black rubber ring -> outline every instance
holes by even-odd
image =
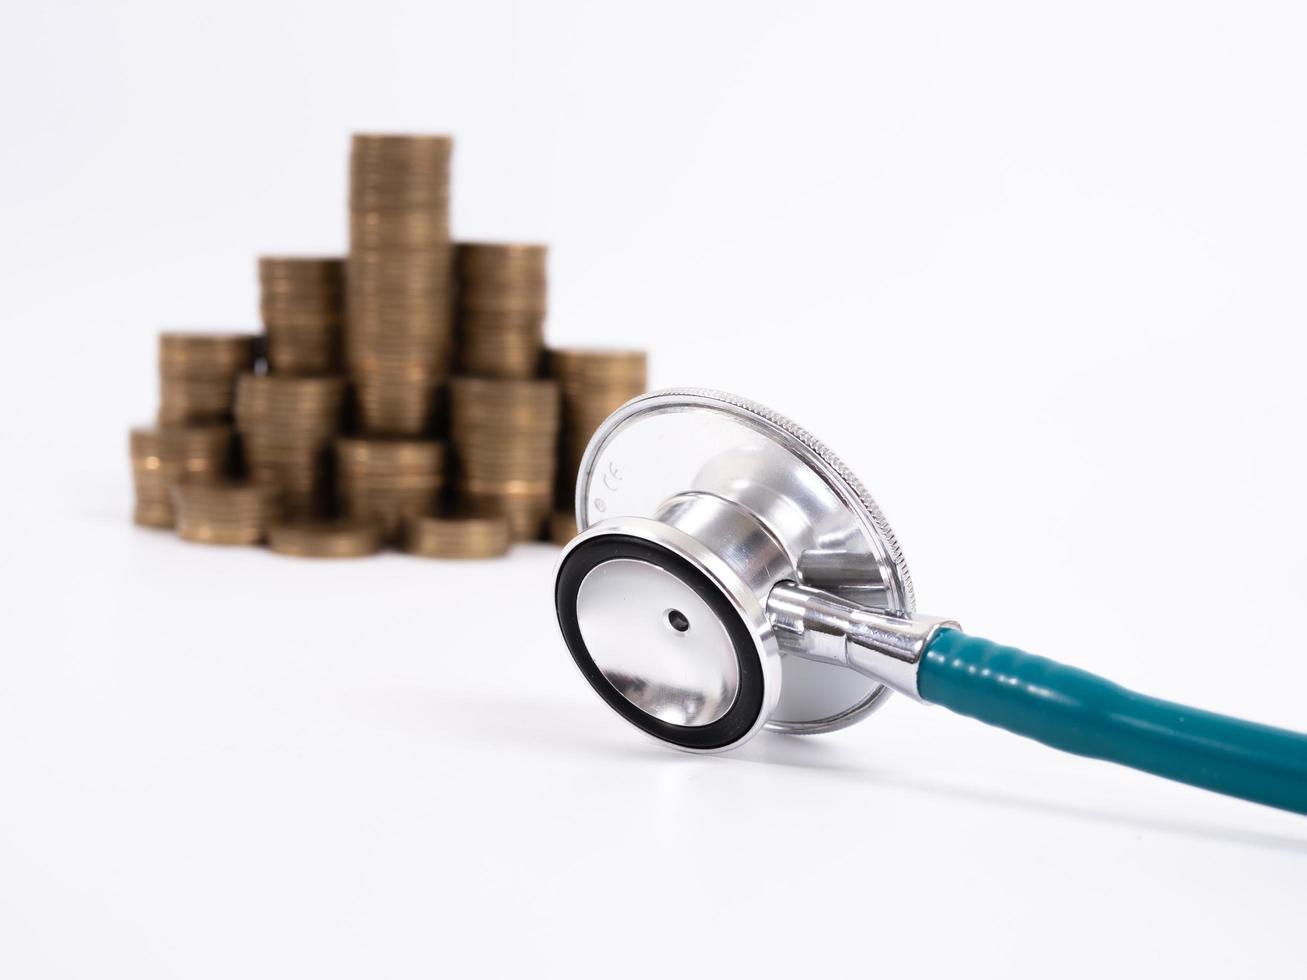
[[[706,575],[681,556],[663,546],[630,535],[604,535],[581,543],[568,555],[558,573],[555,598],[558,621],[571,655],[595,691],[613,708],[634,725],[660,739],[689,749],[716,749],[735,743],[753,727],[763,707],[764,677],[753,634],[724,593]],[[658,720],[629,701],[605,678],[586,647],[579,628],[577,609],[578,590],[588,573],[602,563],[619,559],[633,559],[653,564],[674,575],[706,602],[727,632],[739,667],[739,688],[734,702],[725,715],[706,726],[681,726]]]

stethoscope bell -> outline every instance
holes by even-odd
[[[884,620],[886,629],[916,636],[905,642],[920,646],[938,623],[915,620],[912,582],[897,541],[876,504],[838,458],[803,429],[763,407],[732,396],[701,390],[670,390],[636,398],[610,417],[594,436],[583,459],[577,488],[578,537],[564,550],[556,575],[558,621],[572,656],[591,685],[616,712],[650,735],[689,751],[720,751],[739,745],[763,728],[802,735],[849,726],[878,708],[896,683],[892,673],[858,671],[795,608],[816,602]]]

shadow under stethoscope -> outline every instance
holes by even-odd
[[[811,774],[867,784],[880,789],[1082,821],[1088,823],[1247,846],[1307,856],[1307,831],[1300,837],[1190,821],[1119,812],[1109,809],[1062,803],[1038,797],[967,787],[848,762],[839,746],[823,745],[813,738],[763,734],[738,750],[720,755],[693,756],[636,739],[618,737],[601,713],[580,705],[488,697],[483,699],[453,698],[407,690],[395,700],[411,698],[426,728],[434,716],[453,724],[458,733],[520,745],[525,739],[538,748],[549,744],[563,751],[630,760],[632,765],[737,765],[793,768]],[[397,720],[392,700],[386,713],[392,722]]]
[[[774,736],[758,738],[734,753],[716,758],[749,764],[791,767],[874,783],[877,787],[995,807],[1069,818],[1092,823],[1256,847],[1307,856],[1307,834],[1297,837],[1204,823],[1117,812],[1110,809],[1063,803],[1031,796],[962,786],[854,765],[833,756],[831,747],[821,745],[811,738]]]

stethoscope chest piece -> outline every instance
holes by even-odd
[[[1307,736],[1142,695],[1083,670],[965,633],[955,621],[915,613],[911,580],[894,534],[861,484],[828,449],[799,427],[766,408],[729,395],[703,390],[667,390],[631,400],[601,425],[584,454],[577,486],[578,536],[564,549],[556,572],[555,603],[559,626],[573,659],[596,692],[620,715],[647,734],[686,751],[715,752],[738,746],[764,728],[799,735],[845,727],[874,711],[891,690],[1068,751],[1114,762],[1227,794],[1307,814]]]
[[[558,566],[555,595],[559,624],[572,656],[591,685],[615,711],[649,734],[689,751],[717,751],[738,745],[762,728],[800,734],[844,728],[875,710],[889,691],[880,681],[821,656],[822,638],[812,629],[788,629],[787,588],[807,589],[893,616],[909,617],[914,607],[911,579],[893,533],[867,492],[836,457],[803,429],[765,408],[729,395],[701,390],[669,390],[637,398],[609,418],[594,436],[582,462],[576,500],[579,535],[565,550]]]

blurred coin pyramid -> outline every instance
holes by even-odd
[[[306,557],[359,557],[390,546],[427,558],[483,558],[504,555],[515,541],[548,540],[563,544],[575,534],[575,479],[586,444],[606,415],[647,388],[647,359],[642,351],[545,349],[549,249],[541,243],[453,242],[450,231],[450,136],[358,134],[352,138],[349,166],[349,256],[263,256],[257,262],[263,334],[164,332],[159,341],[160,406],[154,427],[132,429],[129,441],[138,525],[172,529],[189,542],[267,545],[278,554]]]

